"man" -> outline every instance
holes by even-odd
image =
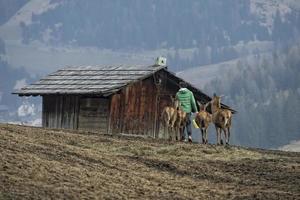
[[[186,122],[184,129],[185,130],[187,131],[188,139],[189,142],[192,142],[192,138],[191,119],[191,113],[194,112],[198,112],[194,96],[192,92],[188,89],[187,88],[187,84],[184,82],[180,82],[179,84],[180,88],[178,92],[176,93],[176,97],[179,101],[181,109],[185,112],[186,112],[187,121]]]

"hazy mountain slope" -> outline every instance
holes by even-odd
[[[300,20],[299,9],[300,2],[296,0],[271,0],[267,1],[257,0],[238,1],[234,0],[226,1],[213,0],[209,1],[203,1],[194,0],[182,2],[181,0],[152,0],[143,2],[132,0],[102,1],[94,0],[89,1],[49,0],[31,0],[24,6],[0,28],[0,36],[6,40],[9,60],[13,66],[19,66],[22,62],[28,69],[47,68],[54,68],[58,66],[68,65],[80,62],[89,64],[106,62],[111,63],[126,61],[134,63],[148,61],[162,54],[168,57],[169,64],[174,71],[182,70],[189,67],[218,63],[241,57],[268,51],[276,46],[285,46],[291,44],[299,35]],[[91,46],[96,48],[91,57],[89,51]]]
[[[294,32],[299,33],[299,27],[295,29],[295,23],[299,23],[299,11],[294,7],[283,1],[239,1],[234,0],[226,1],[213,0],[209,1],[204,1],[159,0],[155,0],[143,2],[129,0],[107,1],[64,1],[56,7],[40,14],[34,14],[32,18],[32,23],[23,26],[23,35],[25,43],[36,39],[44,42],[56,44],[58,43],[73,44],[81,46],[96,46],[101,48],[116,49],[155,49],[163,47],[187,48],[194,47],[205,47],[209,46],[213,48],[218,47],[234,45],[240,41],[263,40],[272,40],[276,34],[276,30],[285,27],[287,32]],[[281,39],[292,40],[291,35],[286,34],[277,37],[284,37]],[[52,6],[61,1],[51,1]]]
[[[299,153],[260,150],[237,147],[229,147],[181,143],[170,143],[151,139],[105,135],[63,130],[53,130],[0,124],[0,149],[1,153],[0,172],[0,199],[7,199],[104,199],[285,199],[297,199],[300,194],[299,186],[300,182],[300,158]]]
[[[229,70],[233,70],[236,69],[236,65],[239,60],[240,59],[235,59],[233,60],[232,60],[216,64],[207,65],[196,67],[191,68],[186,70],[177,72],[176,74],[180,77],[186,80],[187,80],[199,88],[203,89],[205,85],[209,83],[211,81],[219,77],[223,74]]]
[[[235,60],[218,65],[211,65],[187,70],[178,74],[204,90],[207,93],[211,95],[214,93],[225,95],[223,101],[234,108],[239,112],[234,116],[233,125],[232,143],[253,146],[264,148],[277,148],[290,142],[291,141],[300,139],[300,111],[299,107],[300,101],[300,62],[299,58],[300,50],[299,44],[283,51],[275,52],[271,55],[257,55],[255,58]]]
[[[246,56],[215,64],[201,66],[189,68],[185,70],[177,72],[176,74],[182,78],[186,80],[188,80],[199,88],[204,89],[205,86],[210,84],[210,82],[222,77],[226,74],[227,76],[228,71],[238,71],[241,69],[237,67],[244,67],[240,64],[242,63],[247,63],[247,65],[256,65],[264,59],[268,60],[269,59],[273,59],[272,54],[270,53],[260,53],[262,54],[250,55]],[[214,93],[210,91],[211,95]],[[245,67],[247,67],[246,64]]]
[[[1,25],[11,18],[20,8],[26,4],[29,0],[0,0],[0,25]]]

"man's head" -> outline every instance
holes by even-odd
[[[182,88],[186,88],[187,87],[187,83],[182,81],[182,82],[179,83],[179,87]]]

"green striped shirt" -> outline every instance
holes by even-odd
[[[176,98],[179,100],[180,104],[181,107],[184,112],[189,113],[194,112],[198,112],[198,111],[195,100],[193,93],[188,89],[186,88],[181,88],[176,94]]]

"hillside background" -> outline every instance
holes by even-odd
[[[300,140],[300,37],[300,2],[296,0],[230,0],[226,1],[216,0],[192,0],[188,1],[174,0],[149,0],[145,1],[131,0],[92,0],[88,1],[74,0],[0,0],[0,122],[20,122],[36,125],[40,124],[41,103],[39,98],[18,98],[10,94],[10,92],[34,81],[46,74],[67,65],[114,64],[124,63],[141,64],[152,64],[157,56],[166,55],[169,68],[210,95],[214,93],[226,95],[222,101],[239,111],[234,117],[232,140],[233,144],[265,148],[278,148],[291,142]],[[215,134],[212,128],[210,136],[211,141],[215,142]],[[195,139],[200,134],[195,132]]]

